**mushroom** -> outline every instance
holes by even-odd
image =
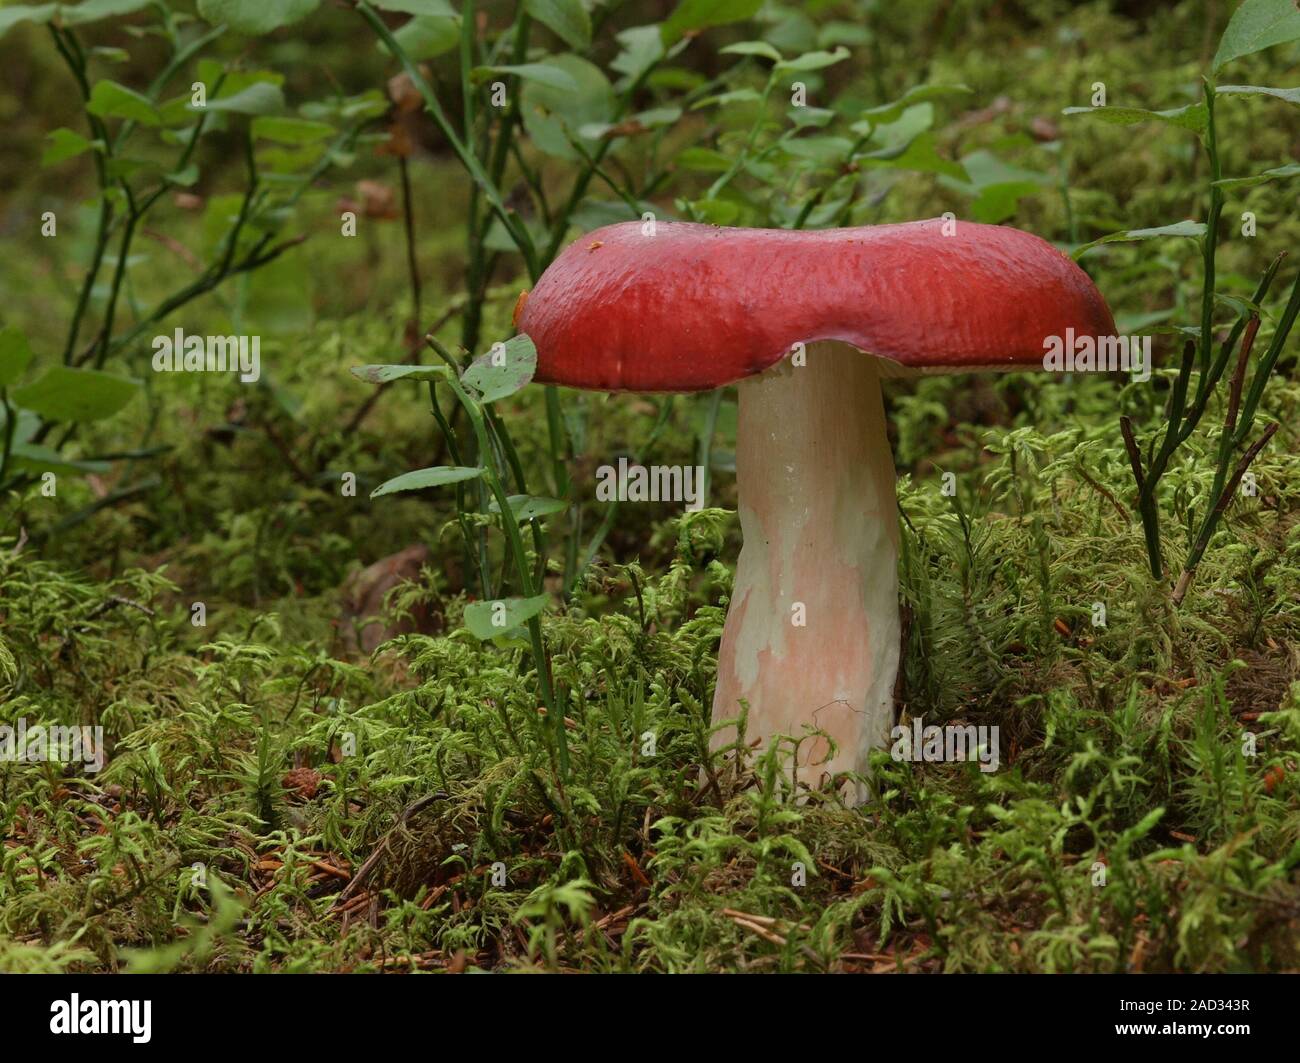
[[[845,770],[865,774],[869,750],[884,746],[890,731],[900,644],[897,560],[899,535],[895,480],[880,381],[893,374],[1042,367],[1049,339],[1113,336],[1112,315],[1089,277],[1069,258],[1036,236],[1012,228],[954,221],[949,217],[911,223],[819,231],[740,229],[688,223],[624,222],[591,232],[563,251],[516,307],[516,326],[536,344],[538,381],[605,391],[698,391],[738,383],[736,474],[743,542],[721,643],[713,709],[714,723],[737,717],[748,704],[746,739],[798,738],[797,777],[812,786]],[[714,734],[715,749],[735,740],[724,727]],[[804,724],[823,732],[808,740]]]

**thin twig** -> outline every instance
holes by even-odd
[[[1145,483],[1141,460],[1141,455],[1134,436],[1131,418],[1124,414],[1120,419],[1121,430],[1139,493],[1143,492]]]
[[[1240,351],[1231,386],[1228,412],[1225,421],[1225,434],[1230,438],[1235,431],[1246,369],[1260,323],[1258,314],[1252,316],[1241,345]]]
[[[434,802],[447,799],[449,795],[443,791],[437,791],[420,798],[408,805],[399,817],[397,822],[384,836],[371,854],[352,877],[352,879],[336,897],[335,904],[337,908],[350,907],[343,903],[355,892],[387,852],[393,835],[407,824],[411,818]]]

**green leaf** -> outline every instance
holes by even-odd
[[[10,463],[12,468],[19,471],[40,472],[68,472],[103,473],[111,468],[110,462],[97,460],[74,460],[66,457],[56,450],[45,446],[28,442],[15,442],[11,450]]]
[[[1216,88],[1216,94],[1241,95],[1269,95],[1296,104],[1300,104],[1300,87],[1285,88],[1243,85],[1226,85]]]
[[[674,160],[675,166],[679,169],[695,172],[708,173],[725,173],[730,169],[731,161],[728,156],[713,149],[701,147],[690,147],[678,153]]]
[[[1203,101],[1170,110],[1156,111],[1139,108],[1106,106],[1100,107],[1072,107],[1064,109],[1062,113],[1066,115],[1088,114],[1110,124],[1129,125],[1156,120],[1198,133],[1204,132],[1208,124],[1208,110]]]
[[[988,224],[996,224],[1006,220],[1015,214],[1021,199],[1035,194],[1053,182],[1049,175],[1009,164],[987,150],[980,150],[963,157],[961,163],[969,177],[969,184],[944,178],[944,182],[964,194],[974,197],[970,209],[972,220]]]
[[[59,4],[52,4],[38,6],[18,5],[0,8],[0,36],[4,35],[13,26],[24,21],[28,21],[38,24],[49,23],[58,12]]]
[[[580,232],[585,233],[607,225],[629,220],[637,220],[646,212],[655,213],[660,220],[679,220],[670,212],[666,211],[660,205],[646,201],[640,201],[635,211],[629,203],[622,200],[601,200],[587,197],[574,211],[570,220],[574,227]]]
[[[507,500],[517,522],[523,523],[530,520],[552,515],[565,511],[569,505],[567,501],[543,496],[511,495]],[[493,499],[489,504],[489,512],[500,513],[500,505]]]
[[[16,326],[10,325],[0,329],[0,388],[6,387],[19,377],[31,360],[32,353],[25,335]]]
[[[740,88],[704,98],[692,103],[692,110],[698,110],[713,106],[728,105],[736,103],[761,103],[763,98],[761,93],[751,88]]]
[[[415,16],[443,18],[457,18],[458,14],[448,0],[370,0],[373,7],[389,11],[409,14]]]
[[[998,224],[1012,217],[1016,213],[1020,199],[1039,193],[1042,187],[1036,182],[1022,181],[1014,181],[992,184],[981,187],[978,194],[971,204],[971,216],[974,221],[986,224]]]
[[[192,187],[197,181],[200,175],[199,167],[195,164],[189,164],[184,169],[165,174],[164,179],[170,184],[180,187]]]
[[[611,136],[628,135],[633,132],[640,132],[674,124],[681,116],[681,109],[676,107],[664,107],[651,109],[634,114],[618,123],[593,123],[582,126],[578,131],[580,137],[586,139],[601,139]]]
[[[404,378],[422,379],[427,378],[448,378],[450,374],[449,367],[437,365],[369,364],[350,368],[350,373],[362,380],[370,383],[381,384]]]
[[[185,133],[182,143],[188,143],[194,115],[190,109],[191,93],[185,93],[157,103],[157,109],[160,120],[164,126],[173,127],[173,130],[183,129]]]
[[[1205,235],[1207,225],[1203,223],[1188,220],[1161,227],[1120,231],[1082,245],[1074,250],[1073,256],[1076,260],[1089,250],[1102,244],[1137,241],[1170,237],[1199,238]]]
[[[416,16],[392,34],[398,45],[414,60],[419,60],[435,58],[453,50],[458,46],[460,37],[459,20],[455,18],[422,16]],[[387,46],[381,41],[376,46],[381,50],[387,52]]]
[[[928,101],[905,108],[901,114],[889,121],[876,124],[869,117],[856,122],[849,129],[860,135],[869,134],[871,144],[876,146],[876,150],[891,148],[901,151],[919,135],[932,127],[934,123],[934,105]]]
[[[145,8],[151,4],[153,0],[89,0],[75,7],[61,6],[59,12],[60,20],[64,26],[70,27],[89,23],[111,17],[118,17],[136,12]]]
[[[976,188],[983,188],[1015,182],[1029,183],[1045,186],[1053,184],[1053,178],[1047,174],[1009,164],[989,151],[980,150],[963,157],[962,164]]]
[[[604,74],[598,67],[576,55],[567,54],[546,59],[541,65],[551,67],[567,75],[572,83],[569,89],[562,90],[552,83],[545,83],[535,78],[525,82],[522,92],[522,113],[525,129],[537,148],[550,156],[574,160],[580,158],[569,137],[577,139],[589,153],[595,151],[600,142],[579,136],[578,131],[587,126],[607,123],[613,120],[616,105],[613,89]]]
[[[541,613],[549,602],[549,596],[545,594],[530,598],[511,598],[473,603],[465,606],[464,615],[466,628],[476,637],[485,641],[502,636]]]
[[[682,0],[660,28],[661,39],[665,45],[671,45],[688,32],[744,20],[753,17],[762,5],[762,0]]]
[[[1229,62],[1279,44],[1300,39],[1300,10],[1294,0],[1244,0],[1234,12],[1221,39],[1212,63],[1212,70],[1216,72]]]
[[[833,110],[808,106],[791,106],[787,111],[787,116],[796,129],[817,128],[823,128],[836,118],[836,114]]]
[[[725,199],[704,199],[691,201],[690,206],[697,220],[705,223],[722,226],[730,225],[738,219],[742,210],[738,203]]]
[[[759,40],[734,43],[719,50],[721,54],[735,54],[749,56],[758,56],[769,59],[775,63],[780,63],[783,57],[780,52],[769,43]]]
[[[941,174],[959,181],[968,181],[968,176],[962,165],[939,155],[932,134],[923,133],[909,141],[903,149],[892,147],[868,153],[858,158],[859,165],[875,168],[884,168]]]
[[[1288,165],[1267,170],[1259,174],[1247,177],[1223,179],[1213,182],[1215,186],[1225,190],[1239,189],[1256,186],[1278,178],[1287,178],[1300,175],[1300,164],[1288,164]]]
[[[198,12],[207,21],[214,24],[224,23],[237,32],[250,36],[263,36],[283,27],[297,22],[316,9],[320,0],[198,0]]]
[[[659,25],[650,25],[629,28],[618,33],[615,38],[623,48],[610,64],[611,69],[625,76],[628,84],[641,77],[665,55]]]
[[[388,102],[378,90],[372,89],[351,97],[314,101],[303,104],[299,110],[304,117],[314,121],[324,121],[332,119],[342,121],[379,117],[385,113],[389,106]]]
[[[1213,292],[1213,303],[1229,308],[1238,317],[1246,318],[1252,314],[1256,314],[1266,318],[1272,317],[1256,303],[1242,296],[1236,296],[1218,292]]]
[[[577,93],[578,86],[574,78],[562,69],[549,63],[525,63],[527,64],[484,66],[476,67],[471,71],[470,79],[473,84],[480,84],[498,75],[514,75],[526,81],[532,81],[564,93]]]
[[[284,75],[270,70],[250,70],[232,69],[215,60],[209,59],[201,59],[197,66],[198,80],[204,82],[210,96],[230,97],[252,85],[264,82],[280,86],[284,84]],[[214,90],[219,80],[222,87],[219,93]]]
[[[210,111],[251,115],[266,115],[284,109],[285,103],[280,87],[273,83],[259,80],[230,95],[225,95],[207,102],[206,107],[190,106],[189,110],[196,112]]]
[[[463,383],[475,389],[484,405],[495,402],[520,390],[530,382],[536,369],[537,355],[533,341],[525,334],[520,334],[503,343],[495,345],[491,351],[477,359],[466,369],[461,379]]]
[[[445,485],[479,478],[485,470],[477,467],[440,466],[411,471],[385,482],[371,492],[370,498],[374,498],[389,494]]]
[[[819,51],[809,52],[789,60],[783,60],[777,64],[776,69],[784,73],[801,73],[817,71],[836,64],[849,57],[848,48],[838,47],[833,52]]]
[[[972,89],[962,84],[928,84],[913,87],[897,100],[863,111],[861,116],[874,125],[881,125],[895,121],[907,110],[916,105],[939,99],[967,96],[972,95]]]
[[[591,45],[592,29],[590,16],[580,0],[524,0],[524,8],[530,16],[548,27],[570,47],[576,51],[584,50]]]
[[[259,116],[253,119],[250,129],[253,137],[271,140],[280,143],[294,145],[308,144],[330,137],[335,133],[334,127],[328,123],[288,117]]]
[[[682,111],[680,107],[670,106],[648,109],[634,114],[631,119],[647,129],[652,129],[674,124],[682,117]]]
[[[56,366],[49,369],[34,383],[13,391],[12,398],[15,403],[52,421],[92,421],[112,416],[126,405],[140,388],[140,381],[92,369],[76,369],[64,366]]]
[[[58,128],[47,134],[48,143],[42,155],[41,162],[42,167],[52,166],[89,150],[95,146],[94,142],[67,128]]]
[[[161,123],[155,104],[143,95],[113,81],[103,80],[95,83],[86,107],[87,111],[100,117],[128,119],[152,127]]]
[[[834,20],[817,28],[817,43],[823,47],[836,44],[843,44],[850,47],[862,47],[870,44],[875,37],[868,26],[855,22]]]
[[[799,158],[808,159],[820,164],[839,164],[848,158],[854,143],[847,138],[827,135],[785,139],[780,143],[780,147],[786,154]]]
[[[14,444],[30,442],[40,429],[43,420],[32,411],[14,407],[12,409],[15,416],[14,435]],[[7,420],[4,408],[0,406],[0,432],[6,431]]]
[[[483,238],[485,249],[508,254],[519,254],[519,249],[514,237],[497,216],[492,222],[486,234]],[[535,246],[542,245],[549,236],[549,232],[539,218],[534,217],[519,220]]]

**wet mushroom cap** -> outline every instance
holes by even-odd
[[[624,222],[592,231],[563,250],[516,309],[516,327],[531,337],[538,351],[537,381],[597,390],[688,391],[713,389],[767,369],[799,343],[838,340],[911,369],[963,371],[1041,365],[1049,336],[1113,336],[1116,328],[1106,304],[1089,277],[1068,257],[1039,237],[1013,228],[936,219],[901,224],[815,231],[728,228],[690,223],[656,222],[650,236],[646,222]]]

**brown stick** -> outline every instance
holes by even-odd
[[[442,953],[440,949],[412,955],[405,954],[386,958],[379,965],[384,969],[400,968],[409,966],[423,968],[429,966],[442,959]]]
[[[346,871],[322,861],[310,861],[311,865],[321,871],[346,881],[350,881],[351,875]]]
[[[1120,419],[1120,427],[1138,488],[1139,494],[1144,490],[1145,478],[1142,470],[1140,453],[1133,432],[1131,418],[1124,414]]]
[[[772,944],[783,947],[787,944],[787,939],[756,923],[733,916],[732,920],[739,926],[752,932]]]
[[[1228,412],[1225,422],[1225,432],[1229,437],[1235,431],[1245,373],[1248,361],[1260,323],[1259,315],[1253,315],[1247,327],[1240,348],[1237,362],[1231,384]]]
[[[1216,512],[1222,514],[1230,504],[1244,474],[1251,463],[1279,428],[1279,423],[1275,422],[1267,427],[1259,439],[1250,447],[1241,460],[1224,490],[1216,506]]]
[[[1075,466],[1075,470],[1087,484],[1109,501],[1126,525],[1131,523],[1131,515],[1123,505],[1106,487],[1096,480],[1083,468],[1082,463]]]

